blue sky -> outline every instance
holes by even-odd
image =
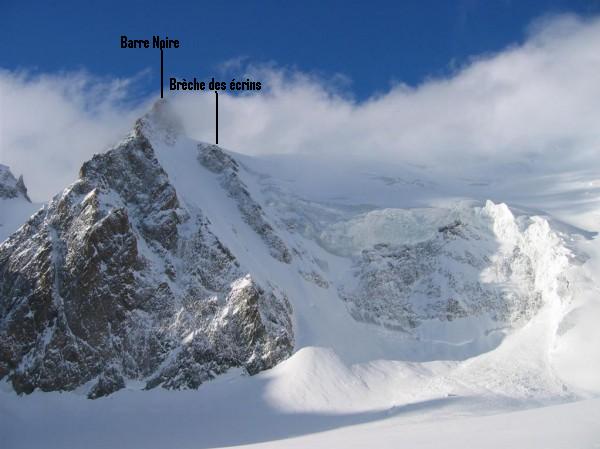
[[[138,84],[137,94],[146,95],[158,87],[158,53],[154,50],[123,50],[119,48],[119,35],[125,34],[132,38],[149,38],[155,33],[181,39],[182,48],[166,53],[166,72],[184,77],[220,75],[224,77],[234,74],[217,71],[224,62],[241,58],[248,63],[271,63],[328,78],[340,73],[347,78],[346,93],[360,100],[388,90],[393,83],[402,82],[414,86],[431,77],[443,77],[467,63],[471,57],[498,51],[525,40],[529,23],[540,16],[568,12],[586,16],[600,13],[600,0],[540,0],[380,1],[216,1],[162,2],[105,0],[100,2],[3,0],[0,17],[0,68],[44,72],[70,71],[82,69],[103,77],[131,77],[149,68]]]

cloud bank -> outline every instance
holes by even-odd
[[[104,80],[83,72],[33,76],[26,73],[14,73],[0,70],[0,162],[10,166],[15,175],[23,174],[33,201],[44,201],[75,180],[81,164],[95,153],[102,151],[125,135],[137,116],[149,106],[143,102],[135,106],[125,100],[132,91],[132,80]]]
[[[600,142],[600,82],[600,20],[585,21],[573,16],[562,16],[535,22],[526,42],[496,54],[478,57],[448,78],[428,80],[415,89],[399,83],[387,92],[359,104],[328,89],[328,84],[306,75],[266,69],[260,74],[271,89],[269,93],[245,98],[228,98],[222,102],[222,140],[227,147],[244,152],[305,152],[332,153],[348,156],[386,158],[429,163],[474,159],[526,157],[537,155],[565,158],[579,158],[595,152]],[[209,130],[195,124],[201,120],[187,125],[200,136],[213,136]],[[180,99],[181,103],[202,103],[201,99],[186,96]],[[187,117],[193,117],[195,105],[189,105]]]
[[[531,26],[526,41],[501,52],[477,57],[448,77],[428,80],[415,88],[398,83],[380,94],[359,103],[338,87],[348,83],[342,78],[328,79],[270,65],[246,66],[246,71],[268,87],[258,94],[237,96],[220,95],[220,143],[232,150],[249,154],[288,153],[311,153],[343,158],[370,159],[441,166],[450,169],[483,163],[494,164],[529,161],[551,170],[586,166],[599,161],[600,133],[600,19],[584,20],[573,15],[541,19]],[[45,199],[74,179],[81,162],[124,135],[147,104],[128,105],[123,103],[131,87],[131,80],[105,81],[83,74],[75,74],[31,77],[0,71],[0,162],[13,166],[15,173],[24,173],[33,197]],[[182,115],[190,135],[201,140],[214,141],[214,94],[183,93],[171,98]]]

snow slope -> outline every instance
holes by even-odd
[[[600,405],[597,399],[568,404],[494,415],[471,417],[454,417],[433,422],[412,423],[405,415],[370,423],[353,426],[339,430],[328,431],[314,435],[251,445],[234,446],[238,448],[284,448],[289,449],[310,447],[316,449],[337,447],[352,448],[376,447],[385,449],[402,447],[421,448],[455,448],[474,447],[497,448],[520,447],[545,449],[596,448],[600,446],[600,432],[597,427],[600,420]],[[423,413],[418,403],[413,407],[407,406],[406,415]]]

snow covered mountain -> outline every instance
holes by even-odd
[[[23,224],[28,217],[40,206],[32,203],[28,196],[26,187],[22,175],[17,179],[7,166],[0,164],[0,241],[2,241]]]
[[[271,376],[281,376],[280,406],[330,412],[350,400],[350,410],[388,406],[406,393],[397,380],[411,378],[414,397],[489,391],[501,397],[552,399],[568,397],[573,393],[557,373],[548,351],[556,345],[562,320],[571,306],[578,258],[573,249],[573,236],[543,217],[489,201],[469,200],[448,194],[443,204],[425,200],[439,197],[442,188],[414,168],[399,172],[340,177],[332,166],[320,164],[303,183],[278,167],[282,159],[249,158],[189,139],[168,103],[159,101],[119,145],[83,164],[78,178],[0,245],[0,374],[17,392],[78,390],[95,399],[121,389],[194,388],[236,367],[251,375],[273,367]],[[377,368],[387,380],[381,382],[370,364],[378,360],[398,361]],[[318,382],[310,384],[316,370],[330,370],[331,375],[320,373]],[[339,182],[350,177],[352,185],[340,187]],[[322,183],[339,183],[330,189]]]
[[[7,199],[16,198],[20,197],[30,201],[27,192],[22,176],[17,179],[14,176],[10,171],[9,167],[0,164],[0,198]]]

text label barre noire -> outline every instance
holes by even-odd
[[[120,35],[120,47],[133,49],[134,48],[155,48],[159,49],[176,48],[180,48],[180,41],[177,39],[171,39],[166,35],[164,39],[156,35],[152,37],[152,40],[144,39],[130,39],[125,35]]]

